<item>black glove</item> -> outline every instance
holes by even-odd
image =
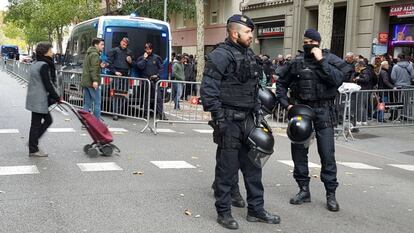
[[[271,128],[265,119],[262,113],[257,113],[255,116],[255,123],[256,127],[262,127],[262,126],[269,130],[270,131],[272,131]]]

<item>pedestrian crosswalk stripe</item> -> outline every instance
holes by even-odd
[[[292,160],[278,160],[278,162],[285,164],[289,166],[294,167],[294,164]],[[310,162],[308,162],[308,167],[311,168],[320,168],[321,166],[317,164]]]
[[[360,169],[375,170],[382,170],[382,168],[380,168],[369,165],[363,163],[353,162],[337,162],[338,164],[348,167],[356,169]]]
[[[387,165],[395,167],[409,171],[414,171],[414,165],[400,164],[389,164]]]
[[[17,129],[0,129],[0,134],[15,134],[19,133],[19,130]]]
[[[176,133],[176,131],[169,129],[157,129],[156,131],[160,133]]]
[[[213,133],[213,130],[211,129],[193,129],[193,131],[204,134],[209,134]]]
[[[181,169],[192,168],[196,168],[196,167],[190,164],[185,161],[149,161],[156,166],[161,169]]]
[[[123,170],[122,168],[115,163],[113,162],[104,162],[100,163],[77,163],[77,165],[80,169],[80,170],[84,172],[101,171],[116,171]]]
[[[71,128],[48,128],[47,131],[53,133],[63,133],[76,132],[75,129]]]
[[[123,128],[109,128],[109,131],[112,132],[127,132],[129,131]]]
[[[38,174],[39,172],[37,166],[33,165],[30,165],[26,166],[4,166],[0,167],[0,175],[14,175],[31,174]]]

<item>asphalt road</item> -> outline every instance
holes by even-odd
[[[37,232],[41,233],[90,232],[103,233],[134,232],[181,232],[230,232],[217,224],[211,185],[214,176],[215,148],[210,133],[199,133],[193,129],[210,129],[205,125],[176,125],[164,124],[159,127],[171,130],[154,135],[147,131],[141,134],[139,130],[144,126],[143,122],[125,119],[116,122],[105,118],[111,128],[118,128],[114,133],[115,143],[121,150],[121,154],[110,157],[88,158],[81,148],[91,140],[85,131],[81,130],[79,121],[71,114],[67,116],[53,110],[54,123],[51,127],[56,131],[69,132],[49,132],[41,139],[40,146],[50,154],[48,158],[29,158],[27,144],[31,113],[24,109],[26,88],[4,72],[0,73],[0,232]],[[308,232],[312,233],[339,232],[361,233],[376,232],[414,232],[414,164],[413,127],[363,130],[360,135],[368,135],[368,139],[358,139],[353,142],[338,140],[336,150],[339,186],[336,194],[341,207],[341,212],[331,213],[325,209],[325,192],[319,177],[319,168],[311,168],[311,182],[312,202],[299,206],[289,205],[289,198],[297,192],[297,187],[292,177],[292,167],[288,165],[291,159],[289,141],[283,133],[276,135],[275,153],[264,168],[263,181],[265,188],[265,209],[282,217],[281,225],[270,225],[258,223],[249,223],[245,220],[247,209],[233,209],[233,215],[241,226],[237,232]],[[161,169],[150,161],[178,161],[193,168],[171,169]],[[311,148],[310,161],[316,165],[320,163],[315,144]],[[102,163],[90,168],[104,171],[81,171],[91,163]],[[245,189],[241,183],[242,194],[245,198]],[[185,215],[186,209],[192,215]]]

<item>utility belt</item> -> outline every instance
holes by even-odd
[[[303,104],[310,106],[312,108],[321,108],[334,106],[334,99],[330,99],[328,100],[323,100],[311,101],[299,100],[300,103]]]
[[[251,109],[235,107],[227,108],[229,107],[224,107],[224,111],[225,117],[227,120],[242,121],[246,119],[248,115],[252,113],[253,111],[253,109]]]

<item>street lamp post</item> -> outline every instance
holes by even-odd
[[[167,19],[167,0],[164,0],[164,20],[166,23]]]

